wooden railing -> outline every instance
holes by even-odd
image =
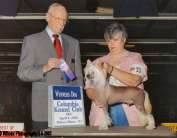
[[[69,19],[74,20],[87,20],[85,19],[94,20],[126,20],[166,20],[164,21],[171,20],[177,20],[177,14],[175,13],[159,13],[158,16],[148,16],[132,17],[113,17],[113,15],[111,14],[95,13],[69,13]],[[45,13],[17,13],[17,16],[0,16],[0,20],[41,20],[45,19]]]

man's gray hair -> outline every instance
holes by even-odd
[[[109,40],[113,38],[113,36],[117,35],[118,34],[122,35],[123,38],[127,39],[128,36],[125,28],[123,24],[118,23],[114,23],[110,25],[109,25],[105,30],[104,36],[105,40]]]
[[[52,9],[56,7],[61,6],[64,8],[65,8],[65,9],[67,13],[67,10],[65,6],[59,3],[55,2],[56,3],[51,4],[48,9],[47,13],[50,13]]]

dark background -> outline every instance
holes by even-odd
[[[149,79],[145,84],[145,88],[149,93],[153,108],[153,112],[156,122],[158,125],[163,122],[177,122],[177,47],[176,43],[177,33],[177,19],[167,19],[159,20],[154,19],[140,20],[135,18],[131,20],[115,18],[111,20],[106,19],[102,20],[96,19],[85,19],[69,20],[69,24],[65,28],[64,32],[75,37],[81,41],[81,56],[83,68],[85,65],[86,59],[94,59],[108,52],[106,46],[97,43],[98,39],[103,39],[104,28],[112,22],[118,21],[124,24],[127,29],[129,37],[128,44],[134,46],[126,48],[132,51],[137,51],[141,53],[149,69],[148,74]],[[46,25],[45,20],[18,20],[14,19],[6,20],[0,17],[0,122],[24,122],[27,128],[31,128],[31,84],[22,82],[17,78],[16,73],[18,65],[21,48],[21,41],[25,35],[26,35],[38,32],[44,29]],[[58,0],[60,2],[67,6],[70,13],[94,13],[97,6],[113,7],[113,0]],[[17,0],[18,4],[17,9],[17,17],[21,13],[45,13],[49,5],[57,0]],[[158,0],[157,3],[158,13],[157,17],[164,15],[167,17],[176,17],[177,13],[177,0]],[[85,95],[85,105],[87,126],[88,124],[88,115],[90,106],[90,102]],[[85,40],[90,40],[89,42],[85,42]],[[11,41],[15,39],[15,42]]]

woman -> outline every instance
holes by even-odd
[[[141,54],[133,52],[131,52],[125,49],[125,45],[127,38],[127,34],[125,28],[122,24],[114,23],[113,23],[106,28],[104,35],[105,40],[108,46],[109,52],[108,54],[102,57],[95,60],[95,63],[98,59],[103,61],[109,65],[108,73],[110,74],[109,81],[110,85],[121,86],[128,86],[139,87],[143,89],[143,82],[147,80],[147,68],[142,58]],[[110,114],[112,121],[112,125],[115,126],[140,126],[140,122],[138,118],[137,111],[136,107],[134,105],[130,106],[126,104],[117,104],[115,105],[111,105],[110,108]],[[100,107],[99,103],[95,102],[94,88],[91,86],[85,86],[87,96],[92,100],[92,102],[89,119],[90,126],[98,126],[99,122],[102,121],[103,114],[99,107]]]

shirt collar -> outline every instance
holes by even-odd
[[[54,41],[53,34],[54,34],[51,29],[50,29],[47,25],[45,29],[47,33],[52,41],[53,42]],[[59,39],[62,45],[62,41],[60,33],[58,36],[59,36]]]

